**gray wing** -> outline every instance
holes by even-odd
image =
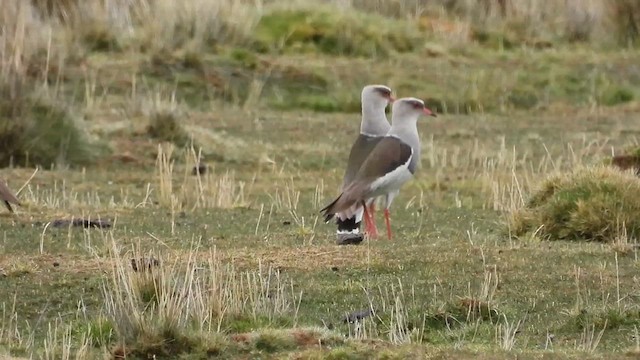
[[[410,146],[399,139],[391,136],[388,136],[379,138],[376,145],[361,166],[348,185],[343,188],[342,194],[331,203],[321,210],[328,221],[333,214],[344,211],[355,204],[366,200],[371,192],[370,186],[376,180],[385,176],[401,166],[409,166],[413,152]]]
[[[352,182],[364,162],[375,147],[383,137],[377,137],[360,134],[352,146],[349,156],[345,173],[343,179],[342,189]]]
[[[353,180],[368,183],[369,183],[390,173],[399,167],[405,165],[409,162],[409,167],[412,156],[412,148],[407,144],[398,138],[390,136],[382,137],[378,144],[370,154]],[[413,173],[412,169],[408,170]]]

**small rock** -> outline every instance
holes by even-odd
[[[335,272],[336,272],[340,269],[336,266],[333,266],[332,268],[331,266],[331,270]]]
[[[291,221],[286,220],[282,222],[282,225],[289,226],[287,225],[291,225]]]
[[[359,245],[364,240],[364,236],[361,234],[343,234],[336,239],[336,244],[339,245]]]
[[[54,261],[53,264],[54,267],[59,267],[60,265],[61,264],[57,261]]]
[[[193,167],[192,171],[192,175],[204,175],[208,170],[208,168],[206,164],[200,163]]]
[[[68,220],[57,219],[53,221],[50,224],[51,227],[56,227],[56,228],[68,226],[72,222]]]

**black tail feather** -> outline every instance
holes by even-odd
[[[335,215],[335,211],[333,211],[333,209],[334,205],[338,202],[342,195],[343,194],[339,195],[336,199],[326,206],[320,210],[320,214],[321,212],[323,214],[325,223],[329,222],[334,216]]]
[[[14,211],[12,207],[11,206],[10,202],[5,200],[5,202],[4,200],[5,205],[10,212],[13,213],[14,213]]]
[[[337,226],[337,230],[341,232],[352,232],[355,230],[360,228],[360,222],[356,222],[356,216],[354,215],[353,217],[343,220],[337,218],[336,221]]]

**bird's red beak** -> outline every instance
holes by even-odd
[[[391,95],[389,95],[388,99],[390,104],[392,104],[396,99]]]
[[[423,111],[427,116],[431,116],[436,117],[438,116],[428,108],[426,107],[425,106]]]

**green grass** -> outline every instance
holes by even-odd
[[[526,34],[474,26],[472,39],[461,44],[434,32],[434,18],[389,16],[362,3],[338,15],[302,6],[265,5],[262,18],[246,17],[246,30],[225,19],[248,9],[227,4],[218,18],[185,16],[161,33],[156,21],[157,40],[150,40],[136,17],[128,36],[100,22],[65,40],[56,26],[52,54],[45,47],[12,60],[2,84],[16,84],[12,76],[23,75],[20,101],[0,100],[0,161],[11,166],[0,174],[15,191],[24,185],[16,215],[0,213],[0,357],[67,358],[109,357],[182,359],[223,358],[398,359],[412,358],[496,359],[505,358],[624,358],[638,354],[637,255],[637,177],[601,166],[615,149],[635,149],[640,128],[637,101],[640,82],[637,51],[604,49],[552,39],[551,48],[531,46]],[[322,223],[318,210],[337,194],[348,149],[359,128],[359,91],[368,82],[391,85],[396,96],[420,96],[440,116],[421,120],[422,162],[417,178],[406,186],[391,208],[394,240],[369,239],[359,246],[335,246],[335,226]],[[54,219],[108,217],[114,226],[104,230],[52,226]],[[133,272],[131,259],[157,258],[160,265]],[[207,173],[193,176],[192,168],[201,161],[207,165]],[[343,320],[355,313],[370,314],[352,324]],[[453,15],[438,26],[462,21]],[[65,44],[72,55],[59,54]]]
[[[482,140],[477,151],[464,144],[478,141],[484,133],[502,133],[518,145],[517,153],[533,150],[524,139],[531,133],[543,133],[553,158],[570,156],[563,147],[567,135],[551,129],[589,125],[588,117],[567,122],[549,115],[534,123],[503,117],[470,118],[447,116],[419,125],[423,134],[433,133],[435,143],[425,146],[426,156],[418,179],[409,185],[393,207],[394,241],[372,240],[358,247],[335,247],[332,226],[315,223],[318,208],[313,201],[318,182],[307,179],[322,178],[325,188],[320,203],[331,197],[340,177],[339,158],[358,123],[351,115],[328,116],[309,113],[263,112],[263,116],[281,115],[271,127],[257,130],[239,116],[216,128],[243,139],[258,136],[267,148],[296,149],[304,145],[311,158],[301,157],[294,163],[272,152],[277,165],[262,164],[255,168],[236,167],[236,182],[246,181],[245,197],[250,202],[244,206],[192,208],[185,194],[182,210],[153,204],[157,194],[144,204],[147,181],[157,193],[160,187],[151,168],[99,166],[85,173],[56,170],[38,172],[37,183],[50,184],[63,175],[67,186],[53,193],[55,198],[76,197],[80,200],[65,206],[48,206],[43,188],[23,197],[30,205],[15,218],[3,217],[3,283],[1,299],[23,299],[15,303],[16,327],[24,336],[32,331],[40,348],[48,327],[61,313],[76,314],[80,299],[86,311],[74,316],[74,345],[84,334],[94,342],[97,353],[104,342],[118,343],[122,329],[104,318],[102,284],[110,282],[112,257],[109,253],[111,238],[118,240],[125,266],[135,252],[162,254],[162,269],[185,266],[191,252],[198,268],[207,267],[207,252],[215,250],[221,264],[233,264],[240,271],[255,271],[259,267],[277,269],[290,299],[300,295],[299,304],[280,316],[229,315],[221,324],[222,334],[199,332],[187,322],[169,335],[153,326],[126,344],[134,354],[194,354],[262,354],[277,357],[295,353],[318,357],[353,358],[373,356],[367,341],[348,339],[338,347],[308,348],[265,329],[288,328],[293,325],[331,328],[332,336],[358,334],[355,325],[342,323],[343,315],[373,306],[377,316],[365,319],[367,338],[380,339],[380,345],[389,356],[425,353],[467,358],[479,353],[502,357],[496,330],[503,325],[522,321],[513,350],[527,357],[537,357],[549,334],[553,334],[553,353],[565,358],[585,355],[579,348],[586,329],[605,330],[595,353],[620,354],[636,346],[630,338],[638,324],[637,309],[633,302],[635,251],[617,256],[617,249],[596,244],[557,241],[511,240],[502,235],[501,212],[487,209],[492,195],[481,190],[488,174],[479,176],[474,156],[484,160],[505,156],[498,138]],[[31,222],[83,215],[118,216],[114,230],[43,229],[44,224],[33,226]],[[191,169],[177,153],[173,194],[181,195],[183,168]],[[418,343],[397,348],[387,341],[398,338],[399,318],[406,337]],[[230,337],[256,331],[259,335],[247,345],[234,345]],[[309,142],[296,135],[301,127],[306,134],[323,131],[335,135]],[[16,355],[26,350],[14,339],[3,336],[4,346]],[[12,170],[11,186],[29,177],[29,170]],[[97,204],[93,192],[105,198],[113,197],[113,205]],[[333,159],[325,164],[309,166],[314,157]],[[601,120],[613,128],[622,120],[616,117]],[[478,134],[471,137],[459,137],[469,126]],[[458,154],[455,161],[443,159],[445,152]],[[524,176],[529,166],[525,164],[516,171]],[[287,201],[299,191],[299,203]],[[144,295],[157,305],[158,297]],[[197,252],[193,252],[194,240],[200,244]],[[595,139],[606,139],[609,135],[602,133]],[[432,186],[447,179],[446,186]],[[13,300],[4,302],[10,310]],[[113,325],[115,336],[107,334]]]
[[[336,13],[333,8],[320,9],[316,8],[304,9],[292,9],[274,10],[262,16],[256,27],[255,32],[257,38],[254,47],[263,52],[270,50],[274,43],[281,43],[283,52],[319,52],[324,54],[362,56],[385,56],[392,52],[409,52],[416,48],[420,38],[416,28],[408,27],[406,22],[391,20],[383,17],[349,12]]]

